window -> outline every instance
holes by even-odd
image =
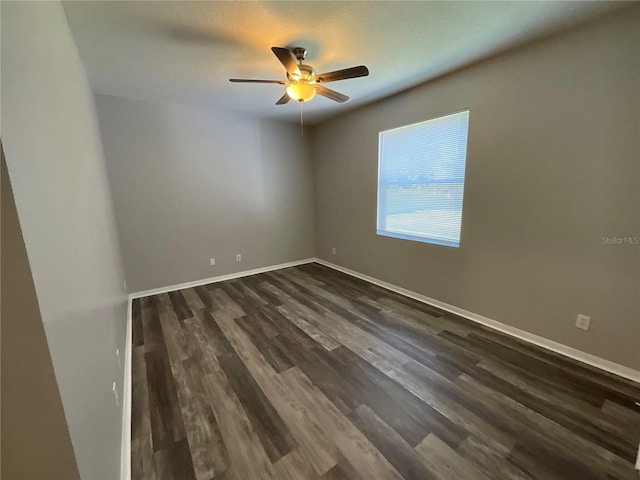
[[[377,233],[381,235],[454,247],[459,247],[460,239],[469,115],[469,110],[406,126],[381,132],[379,138],[378,201]]]

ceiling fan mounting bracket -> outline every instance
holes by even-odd
[[[291,51],[296,58],[300,63],[305,59],[307,54],[307,50],[305,48],[299,47],[294,47]]]

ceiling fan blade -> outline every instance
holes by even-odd
[[[238,79],[232,78],[234,79],[229,79],[230,82],[239,83],[259,83],[276,84],[280,84],[284,85],[287,83],[283,81],[271,80],[249,79]]]
[[[281,105],[285,104],[289,102],[290,98],[286,92],[276,103],[276,105]]]
[[[316,82],[328,82],[341,80],[360,77],[367,76],[369,75],[369,71],[367,67],[363,65],[358,66],[331,72],[323,73],[316,75],[314,78]]]
[[[345,95],[317,84],[313,86],[318,94],[326,97],[339,103],[343,103],[347,101],[349,97]]]
[[[298,68],[294,58],[291,53],[287,48],[277,47],[270,48],[285,68],[289,75],[294,75],[299,76],[300,72]]]

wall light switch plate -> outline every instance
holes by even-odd
[[[242,258],[241,254],[237,254],[236,257],[236,262],[241,262]]]
[[[210,258],[210,264],[211,266],[215,266],[215,258]]]
[[[332,247],[332,254],[334,254],[335,256],[336,252],[336,248],[334,247]]]
[[[589,329],[590,325],[590,317],[585,315],[579,314],[578,313],[576,320],[576,327],[585,330],[585,331]]]

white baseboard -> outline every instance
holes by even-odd
[[[126,332],[125,355],[123,390],[123,406],[122,429],[121,452],[121,480],[130,480],[131,476],[131,403],[132,397],[131,393],[132,379],[132,300],[130,296],[128,299]]]
[[[534,334],[489,318],[417,293],[378,279],[329,262],[316,257],[315,262],[369,282],[424,303],[441,309],[535,345],[600,369],[631,380],[640,383],[640,371],[610,361]]]
[[[317,260],[314,257],[301,260],[295,261],[244,271],[188,282],[152,289],[136,292],[129,295],[130,299],[143,297],[199,286],[257,274],[294,266],[311,263]]]

